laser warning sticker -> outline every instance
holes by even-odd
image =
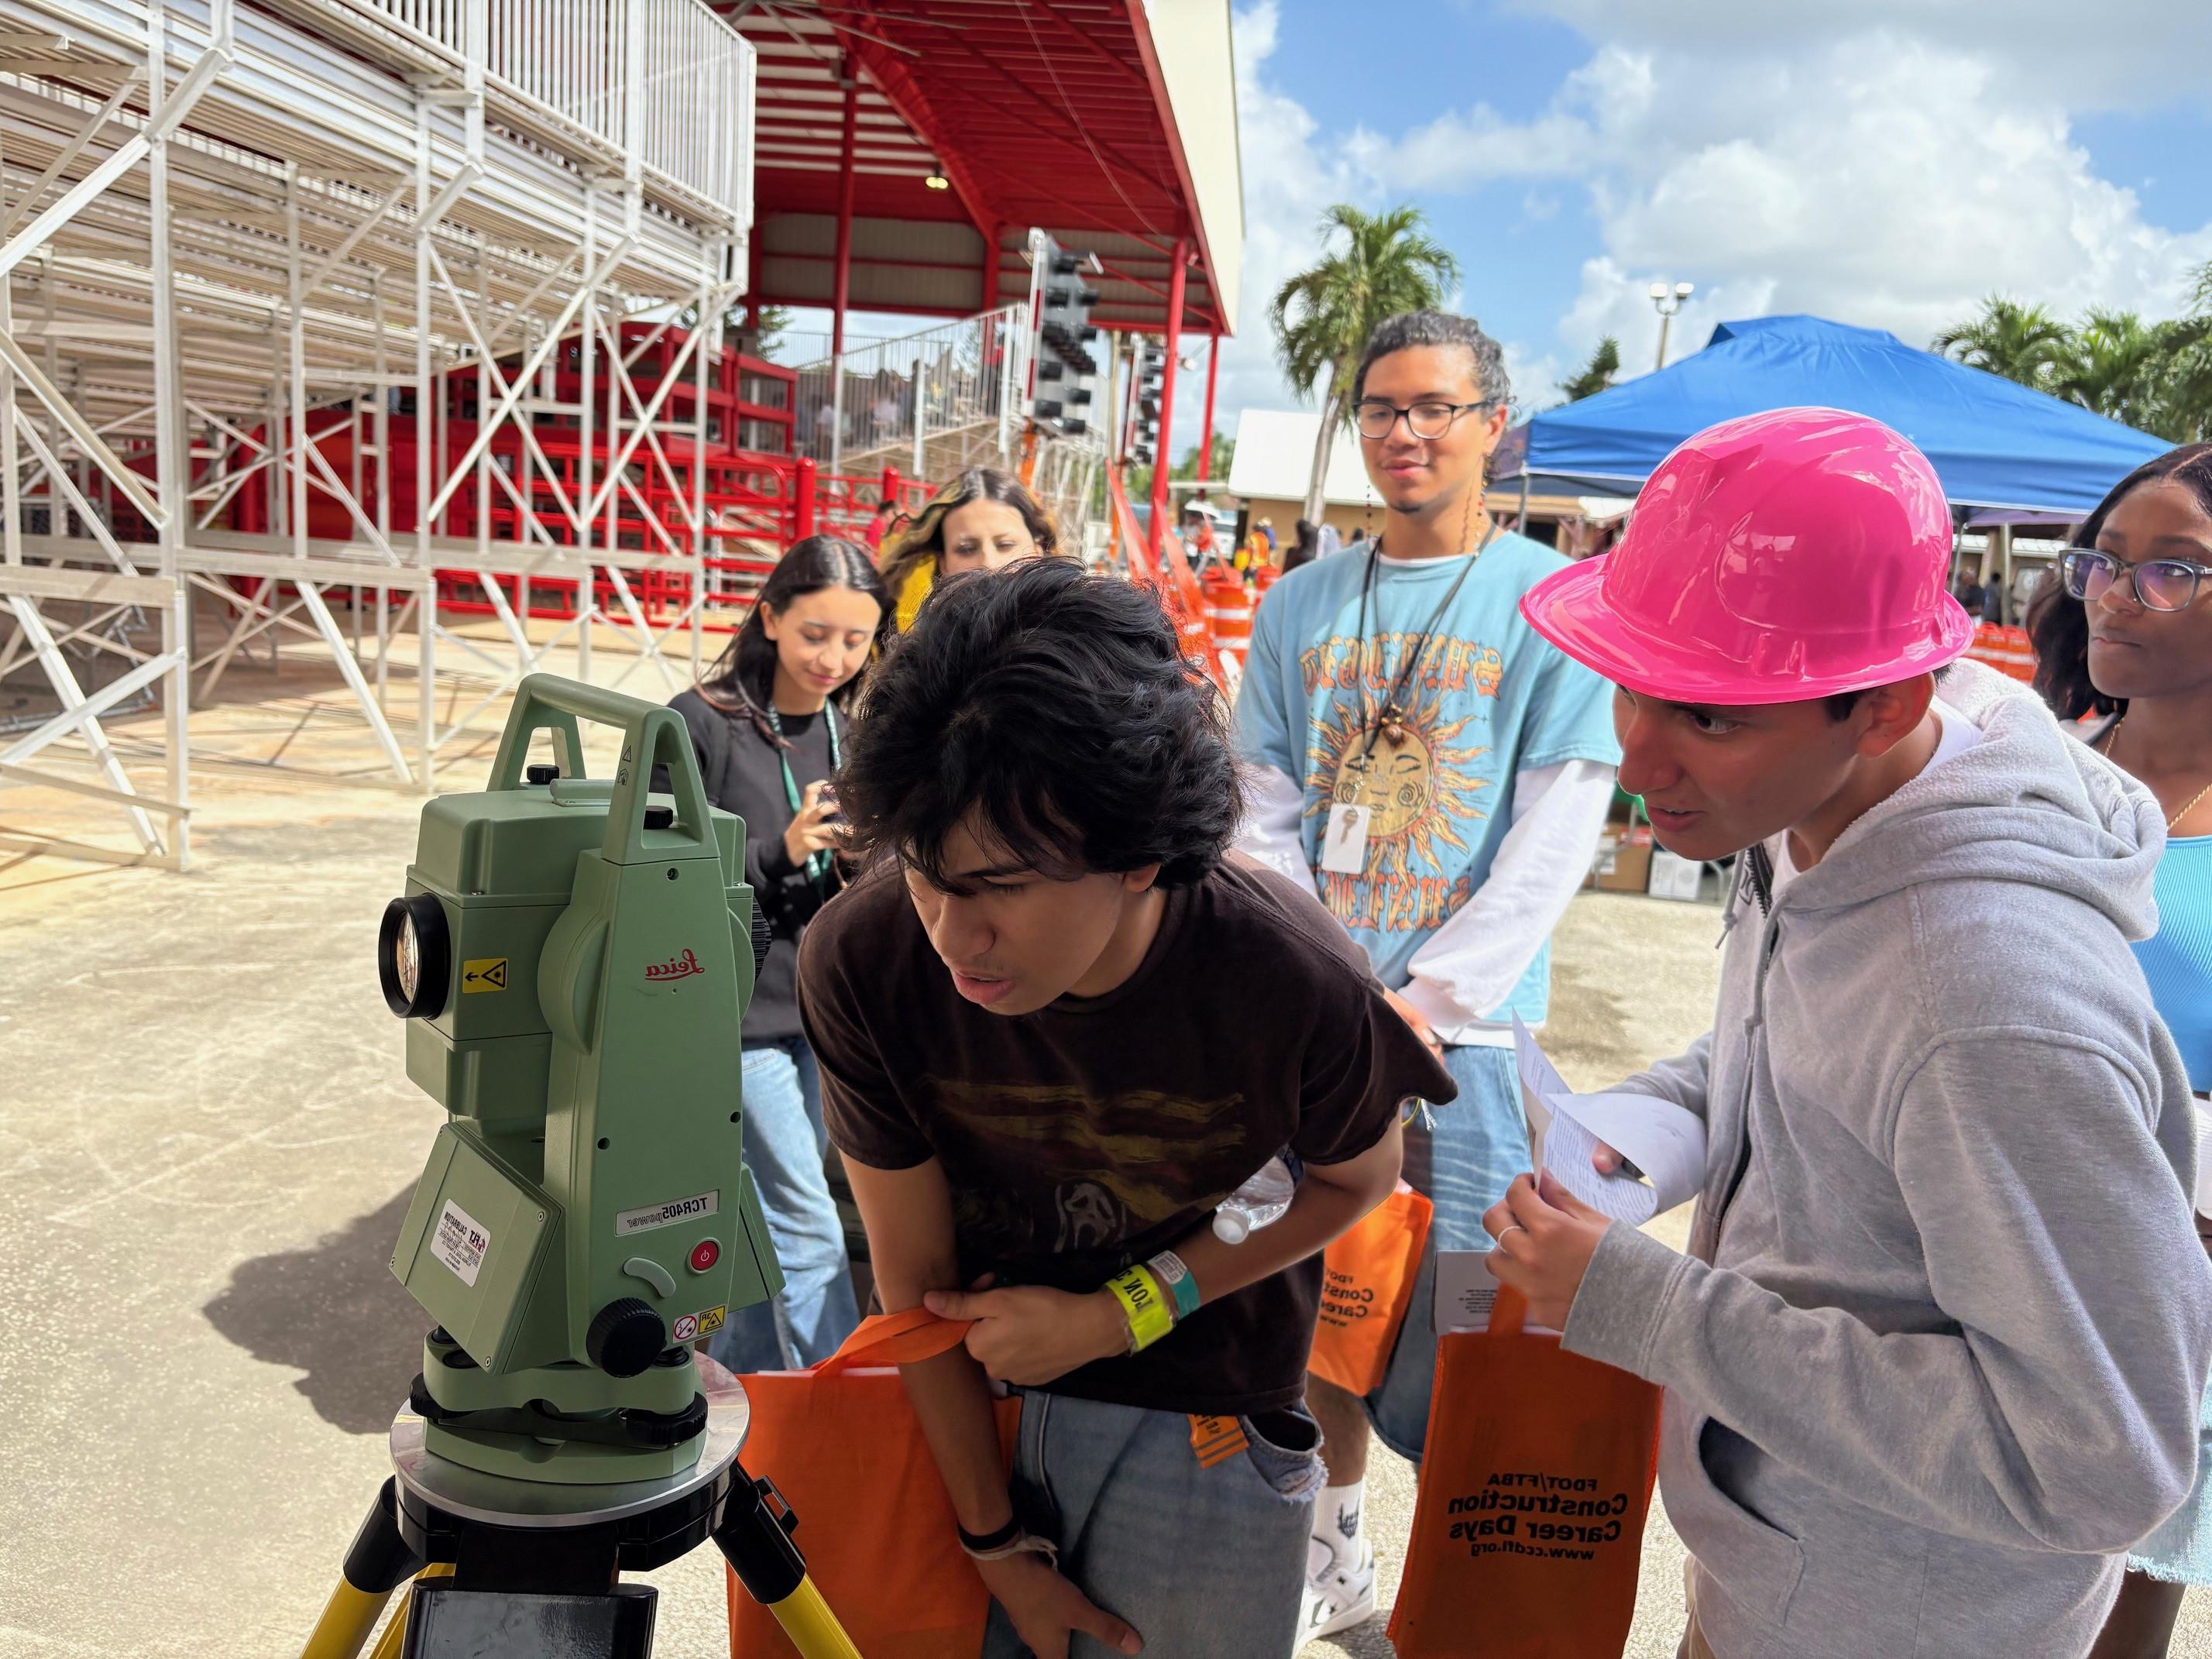
[[[619,1212],[614,1220],[617,1237],[625,1237],[659,1227],[712,1216],[718,1212],[719,1189],[655,1205]]]
[[[726,1305],[678,1316],[672,1325],[672,1340],[680,1343],[707,1337],[721,1328],[726,1321]]]
[[[430,1254],[465,1284],[473,1289],[490,1241],[488,1231],[449,1199],[445,1204],[430,1240]]]
[[[462,965],[462,992],[465,994],[503,991],[508,986],[508,958],[481,958],[465,961]]]

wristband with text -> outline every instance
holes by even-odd
[[[1174,1328],[1175,1319],[1169,1308],[1168,1297],[1149,1269],[1135,1266],[1108,1282],[1107,1288],[1121,1304],[1131,1332],[1131,1353],[1143,1351],[1170,1334]]]
[[[1196,1311],[1200,1305],[1200,1296],[1194,1275],[1179,1255],[1172,1250],[1162,1252],[1149,1260],[1146,1265],[1170,1293],[1173,1299],[1175,1317],[1177,1323]]]

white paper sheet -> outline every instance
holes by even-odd
[[[1573,1195],[1609,1217],[1638,1225],[1695,1196],[1703,1184],[1706,1146],[1704,1121],[1680,1106],[1640,1095],[1618,1093],[1578,1096],[1569,1090],[1526,1027],[1516,1018],[1516,1050],[1524,1109],[1529,1123],[1534,1167],[1552,1174]],[[1600,1175],[1591,1161],[1600,1142],[1608,1145],[1641,1170],[1649,1182],[1626,1174]]]

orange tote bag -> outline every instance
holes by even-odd
[[[988,1606],[988,1592],[957,1541],[955,1514],[896,1366],[934,1357],[960,1344],[969,1327],[916,1310],[866,1320],[836,1354],[808,1370],[745,1376],[742,1380],[750,1407],[750,1425],[739,1460],[750,1475],[771,1479],[799,1520],[793,1537],[816,1585],[866,1659],[969,1659],[981,1652]],[[754,1602],[732,1571],[727,1587],[732,1659],[796,1659],[797,1652],[770,1613]],[[1011,1458],[1020,1402],[996,1402],[1003,1455]]]
[[[1402,1659],[1618,1659],[1633,1620],[1642,1538],[1656,1468],[1661,1389],[1626,1372],[1561,1350],[1558,1337],[1524,1333],[1525,1301],[1516,1291],[1500,1287],[1488,1330],[1442,1337],[1411,1543],[1389,1634]]]
[[[1308,1370],[1356,1395],[1365,1397],[1380,1387],[1412,1299],[1433,1212],[1431,1201],[1401,1181],[1392,1195],[1325,1249],[1323,1292]]]

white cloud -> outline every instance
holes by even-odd
[[[1495,179],[1494,158],[1529,152],[1529,165],[1502,176],[1553,179],[1555,155],[1576,155],[1602,241],[1559,327],[1559,345],[1579,359],[1607,332],[1620,337],[1632,373],[1652,363],[1660,322],[1644,290],[1653,279],[1696,281],[1701,290],[1671,327],[1670,356],[1696,347],[1722,318],[1802,310],[1893,331],[1917,345],[1995,291],[2041,301],[2064,314],[2096,304],[2169,314],[2184,302],[2191,270],[2212,257],[2212,226],[2185,235],[2148,223],[2133,191],[2098,176],[2059,103],[2022,94],[2018,42],[1969,51],[1941,29],[1811,27],[1796,8],[1748,10],[1727,0],[1698,0],[1685,30],[1645,41],[1633,10],[1597,0],[1553,0],[1547,9],[1588,27],[1613,26],[1635,44],[1603,43],[1537,119],[1507,130],[1483,106],[1450,120],[1481,141],[1455,149],[1431,141],[1444,122],[1366,153],[1384,179],[1453,190]],[[2160,56],[2171,43],[2138,34],[2136,58]],[[1706,35],[1729,16],[1740,25],[1720,49]]]
[[[1224,356],[1220,404],[1224,427],[1242,406],[1285,406],[1267,319],[1273,289],[1316,252],[1316,220],[1331,202],[1436,204],[1437,198],[1506,181],[1526,184],[1523,215],[1540,220],[1578,186],[1586,195],[1597,239],[1547,340],[1506,342],[1509,366],[1523,406],[1543,407],[1606,333],[1620,339],[1626,374],[1652,367],[1661,324],[1644,291],[1653,280],[1695,282],[1698,292],[1670,325],[1669,357],[1697,349],[1723,319],[1800,310],[1892,331],[1917,345],[1996,291],[2044,302],[2067,315],[2096,304],[2170,315],[2185,302],[2190,273],[2212,258],[2212,226],[2179,233],[2147,222],[2135,191],[2100,175],[2070,125],[2080,113],[2212,91],[2212,7],[2154,0],[2110,0],[2087,28],[2077,0],[2014,0],[2001,9],[1965,0],[1856,0],[1850,7],[1776,6],[1771,0],[1686,0],[1661,9],[1636,0],[1516,0],[1522,9],[1569,22],[1593,41],[1589,57],[1534,118],[1514,122],[1479,101],[1400,131],[1330,135],[1268,79],[1278,31],[1277,0],[1260,0],[1235,15],[1247,211],[1244,314]],[[1195,440],[1196,402],[1179,399],[1176,448]]]
[[[1270,313],[1274,293],[1284,281],[1312,262],[1321,245],[1318,226],[1322,211],[1338,201],[1378,204],[1382,183],[1364,167],[1353,146],[1322,140],[1316,121],[1304,107],[1271,83],[1266,71],[1277,46],[1279,15],[1277,0],[1261,0],[1232,14],[1245,210],[1244,261],[1237,336],[1223,343],[1216,425],[1231,433],[1243,407],[1285,408],[1292,402],[1274,362]],[[1178,390],[1171,444],[1178,455],[1197,441],[1203,394],[1202,374]]]

